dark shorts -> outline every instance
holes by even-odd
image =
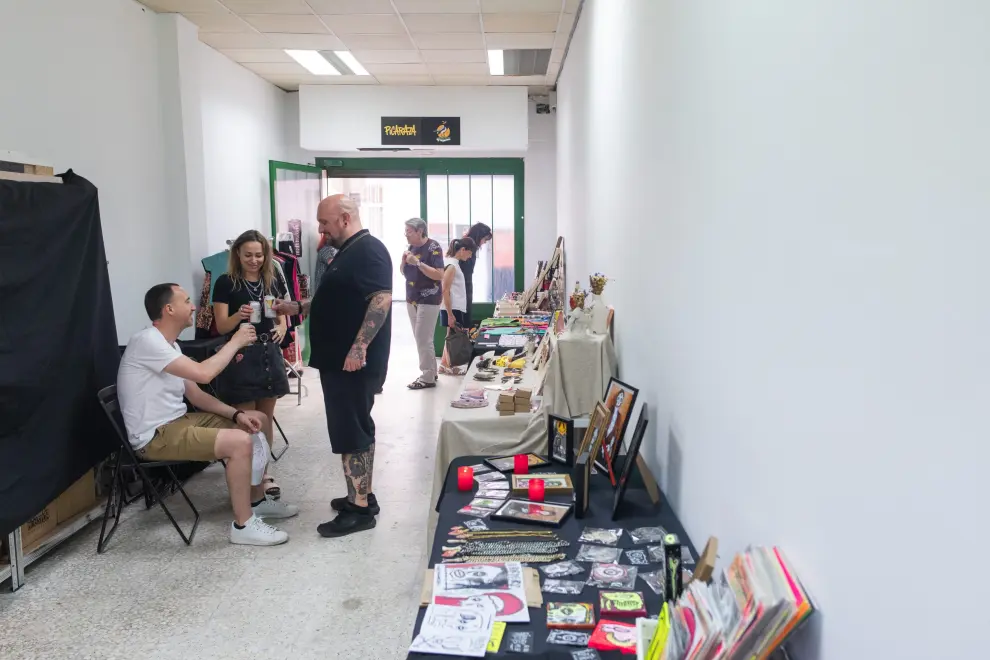
[[[333,454],[351,454],[366,451],[375,443],[375,424],[371,416],[375,395],[382,383],[383,374],[363,371],[349,372],[333,370],[321,370],[320,377],[323,391],[329,437]]]
[[[462,328],[466,328],[466,313],[455,309],[453,313],[458,326]],[[441,309],[441,325],[444,327],[448,327],[448,314],[446,309]]]
[[[282,397],[290,391],[284,365],[281,349],[278,344],[270,342],[264,343],[259,342],[248,346],[238,352],[217,379],[218,399],[232,406],[261,399]]]

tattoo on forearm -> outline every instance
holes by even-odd
[[[368,450],[359,453],[344,455],[343,460],[348,490],[348,499],[353,502],[356,496],[366,497],[371,491],[371,482],[374,460],[374,443]]]
[[[390,310],[392,296],[390,292],[381,292],[374,295],[370,301],[365,317],[347,357],[364,362],[367,348],[375,337],[386,319]]]

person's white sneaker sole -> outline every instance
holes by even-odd
[[[231,524],[230,541],[233,544],[260,546],[274,546],[286,543],[289,539],[288,534],[280,530],[276,533],[272,535],[261,535],[255,534],[251,528],[238,529]]]
[[[260,518],[269,520],[284,519],[295,517],[299,512],[298,506],[290,504],[284,504],[266,497],[266,500],[255,507],[252,507],[253,514]]]

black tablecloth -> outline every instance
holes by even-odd
[[[680,522],[661,497],[661,505],[653,505],[640,480],[632,478],[616,519],[611,520],[614,491],[604,474],[593,475],[590,487],[590,508],[584,519],[577,519],[571,514],[560,528],[541,527],[488,519],[483,519],[491,529],[516,529],[521,528],[552,529],[572,544],[566,549],[567,559],[574,559],[581,545],[576,541],[585,527],[634,529],[645,526],[661,526],[669,532],[675,533],[697,560],[697,555]],[[596,622],[601,619],[598,605],[600,589],[587,585],[580,595],[572,595],[543,593],[544,608],[529,608],[531,622],[527,624],[508,623],[498,654],[487,653],[485,657],[524,658],[531,660],[569,660],[571,651],[577,648],[548,644],[545,605],[547,601],[564,602],[586,602],[595,604]],[[473,499],[477,487],[470,493],[457,491],[456,468],[482,462],[483,457],[458,457],[448,468],[443,491],[437,504],[439,519],[429,563],[430,568],[441,561],[442,546],[446,544],[450,528],[472,518],[456,513]],[[529,654],[506,653],[508,635],[516,631],[532,631],[534,639],[534,651]],[[663,600],[637,577],[635,590],[643,593],[649,617],[658,615]],[[636,657],[617,651],[598,651],[603,659],[627,660]],[[446,660],[455,656],[412,654],[407,655],[409,660]],[[570,472],[570,468],[551,465],[531,471],[533,473]],[[628,534],[624,532],[618,548],[645,548],[646,544],[635,546]],[[658,563],[637,567],[641,573],[663,569]],[[547,496],[547,502],[570,502],[572,496]],[[561,578],[568,580],[586,580],[589,573],[586,569],[582,574]],[[425,612],[423,607],[417,618],[414,635],[419,632]],[[635,622],[633,617],[605,617],[620,621]],[[619,563],[628,564],[624,553]],[[546,577],[540,572],[541,586]]]

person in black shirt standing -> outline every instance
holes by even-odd
[[[472,326],[473,320],[472,314],[473,292],[473,275],[480,248],[492,240],[492,229],[486,224],[481,222],[473,224],[464,235],[465,238],[470,238],[477,245],[478,249],[473,252],[471,258],[465,261],[460,261],[460,267],[464,275],[467,300],[466,318],[465,325],[468,329]]]
[[[324,394],[329,436],[333,453],[341,455],[347,486],[347,496],[331,500],[331,507],[339,513],[335,519],[317,526],[323,537],[337,537],[375,527],[379,506],[371,488],[375,450],[375,424],[370,413],[389,358],[391,335],[391,313],[393,268],[389,254],[383,243],[362,227],[357,204],[346,195],[333,195],[322,200],[317,213],[320,230],[339,251],[327,269],[313,299],[296,302],[276,301],[276,312],[286,315],[308,312],[311,347],[310,365],[319,370]]]

